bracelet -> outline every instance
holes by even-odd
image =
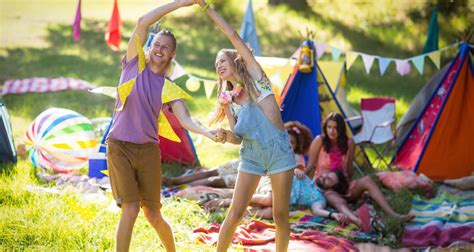
[[[332,216],[332,215],[334,212],[333,211],[329,211],[329,213],[328,218],[333,219],[334,219]]]
[[[210,7],[208,2],[207,4],[206,2],[205,6],[202,7],[202,12],[206,12],[206,10]]]

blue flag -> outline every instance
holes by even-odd
[[[249,1],[245,15],[243,19],[242,24],[240,31],[240,35],[243,41],[246,43],[250,44],[250,46],[253,50],[253,54],[256,56],[260,56],[261,54],[260,46],[259,44],[259,40],[257,36],[254,17],[253,12],[252,4],[251,0],[249,0]]]

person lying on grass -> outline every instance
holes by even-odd
[[[192,186],[206,186],[218,188],[234,188],[236,180],[239,163],[239,160],[233,160],[223,165],[212,169],[203,169],[203,171],[171,178],[163,177],[162,181],[165,186],[175,186],[185,184]],[[307,127],[296,121],[289,121],[284,124],[284,127],[288,134],[291,146],[295,154],[295,158],[299,169],[304,169],[305,165],[304,154],[306,154],[312,140],[312,135],[310,131]]]
[[[313,215],[323,217],[333,218],[344,225],[347,220],[347,216],[326,210],[326,201],[322,192],[315,184],[313,180],[306,176],[305,178],[300,180],[294,174],[290,197],[290,205],[294,205],[305,206],[311,209]],[[305,166],[304,160],[304,156],[307,152],[312,139],[312,135],[309,129],[302,124],[296,121],[291,121],[284,124],[285,129],[287,130],[292,148],[298,161],[298,169],[303,170]],[[272,201],[273,203],[271,190],[265,190],[269,183],[263,178],[257,189],[257,193],[252,196],[249,204],[255,207],[256,211],[252,211],[256,216],[268,219],[272,219]],[[204,204],[205,209],[212,210],[221,207],[229,207],[232,200],[228,198],[224,199],[220,199],[214,199]]]
[[[316,178],[316,183],[320,188],[325,190],[324,195],[337,194],[340,196],[340,200],[333,205],[339,212],[348,216],[350,222],[354,223],[368,232],[372,229],[367,222],[368,220],[363,218],[369,217],[360,211],[356,214],[349,208],[348,203],[349,202],[355,201],[361,198],[365,192],[369,193],[371,198],[378,204],[385,213],[394,218],[396,218],[404,222],[411,221],[415,216],[412,214],[400,214],[394,211],[385,198],[381,190],[380,189],[370,176],[365,176],[359,179],[353,180],[349,184],[341,170],[336,170],[336,171],[325,173]]]

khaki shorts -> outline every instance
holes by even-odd
[[[161,161],[160,148],[158,143],[137,144],[113,139],[108,139],[107,156],[108,167],[111,185],[114,198],[120,208],[122,203],[140,202],[141,206],[153,209],[157,209],[161,208]]]

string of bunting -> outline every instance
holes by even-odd
[[[360,55],[361,57],[367,74],[369,74],[373,64],[377,58],[379,62],[379,67],[380,75],[383,76],[391,62],[395,62],[397,72],[402,76],[409,74],[411,70],[410,61],[413,64],[420,74],[423,74],[425,61],[425,57],[429,57],[438,69],[440,69],[440,58],[441,52],[458,46],[461,42],[458,42],[435,51],[418,55],[410,58],[397,58],[385,57],[377,55],[373,55],[355,51],[343,50],[318,41],[314,41],[317,59],[321,57],[329,50],[331,53],[333,61],[337,61],[342,54],[345,54],[346,60],[346,68],[348,71]],[[298,51],[292,56],[298,55]]]
[[[196,76],[185,71],[183,67],[175,60],[172,61],[174,65],[172,74],[170,75],[170,79],[174,81],[175,80],[182,77],[182,76],[187,75],[188,79],[186,81],[186,87],[189,91],[194,92],[198,91],[201,86],[205,86],[204,87],[205,94],[208,100],[209,99],[213,96],[212,95],[214,89],[217,84],[216,80],[207,79]]]

